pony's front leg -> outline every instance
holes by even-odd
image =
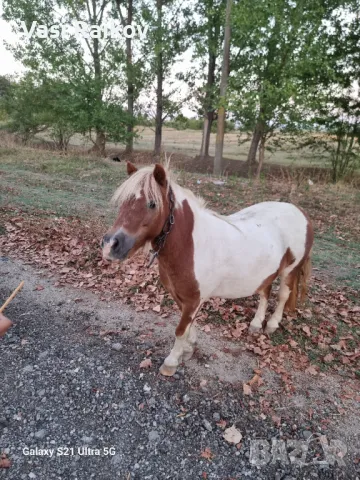
[[[174,345],[171,351],[160,368],[160,373],[166,376],[170,376],[174,375],[178,366],[182,361],[186,361],[190,359],[195,348],[196,340],[196,329],[194,323],[194,319],[199,308],[191,309],[185,307],[182,312],[182,316],[179,324],[176,330],[176,336]]]

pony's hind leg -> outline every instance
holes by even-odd
[[[258,308],[256,312],[255,316],[251,322],[249,328],[249,333],[254,333],[260,331],[262,328],[265,317],[268,304],[268,300],[270,296],[272,286],[271,282],[269,286],[268,284],[266,287],[259,291],[260,298]]]
[[[165,358],[164,362],[160,368],[160,373],[166,376],[170,376],[174,375],[178,366],[182,361],[186,361],[190,359],[195,348],[196,340],[196,329],[194,323],[194,319],[198,310],[200,305],[195,309],[187,306],[183,306],[182,315],[180,322],[176,330],[176,336],[174,345],[169,355]]]
[[[270,334],[275,332],[279,326],[282,319],[284,308],[288,300],[291,290],[289,287],[289,285],[294,289],[295,278],[294,274],[295,273],[291,272],[287,275],[281,275],[280,287],[277,306],[273,314],[268,321],[265,329],[265,333]]]

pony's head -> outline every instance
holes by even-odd
[[[127,170],[129,177],[116,191],[111,201],[119,206],[119,213],[111,229],[104,235],[102,243],[103,258],[107,260],[123,260],[131,256],[140,248],[157,237],[161,232],[169,213],[168,191],[170,186],[170,180],[164,167],[159,164],[139,170],[128,161]]]

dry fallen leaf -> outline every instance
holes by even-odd
[[[333,354],[330,353],[328,354],[325,356],[324,356],[323,360],[326,362],[330,362],[334,360],[334,358],[335,358]]]
[[[315,368],[315,367],[311,365],[311,366],[308,367],[305,371],[305,372],[310,373],[310,374],[315,376],[316,374],[317,376],[318,372]]]
[[[8,458],[7,459],[5,454],[2,454],[0,460],[0,468],[10,468],[11,464],[10,460]]]
[[[161,309],[160,305],[158,305],[152,308],[154,309],[151,309],[155,312],[159,313]]]
[[[279,427],[281,424],[281,417],[276,415],[272,415],[272,417],[271,417],[276,426]]]
[[[235,425],[230,426],[232,427],[227,428],[224,432],[223,436],[224,438],[228,443],[237,444],[241,441],[242,437],[242,436],[241,432],[237,429],[236,429]]]
[[[310,327],[306,325],[302,327],[302,329],[309,338],[311,335]]]
[[[248,384],[244,383],[243,384],[243,391],[244,395],[251,395],[252,391],[250,386]]]
[[[251,387],[253,384],[257,384],[259,386],[263,384],[264,382],[260,375],[256,373],[252,379],[248,382]]]
[[[220,421],[216,423],[216,425],[223,429],[225,428],[227,424],[226,420],[221,419]]]
[[[204,451],[201,452],[200,457],[207,459],[211,461],[214,456],[215,455],[211,452],[210,448],[206,447]]]
[[[143,360],[140,364],[140,368],[149,368],[152,366],[152,362],[151,359],[147,359]]]

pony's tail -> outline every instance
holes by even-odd
[[[308,292],[308,286],[311,275],[312,269],[312,263],[310,254],[309,254],[300,269],[299,285],[301,289],[300,297],[300,301],[302,304],[305,300],[307,296]]]
[[[300,296],[300,302],[303,303],[304,302],[308,292],[308,284],[310,279],[312,267],[310,253],[304,261],[289,274],[290,278],[290,283],[286,282],[291,290],[289,297],[285,305],[285,309],[290,312],[294,312],[297,306],[298,299]]]

